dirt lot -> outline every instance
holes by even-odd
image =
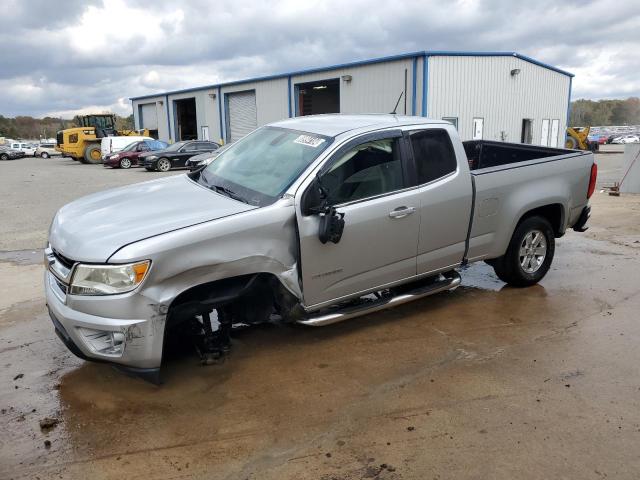
[[[65,478],[120,479],[125,478],[280,479],[512,479],[517,478],[636,479],[640,470],[640,321],[640,196],[611,197],[596,193],[591,228],[585,235],[571,232],[558,241],[553,268],[540,285],[526,289],[506,288],[483,263],[463,270],[464,287],[408,305],[322,329],[271,326],[246,330],[235,337],[233,355],[222,366],[200,367],[191,352],[177,354],[167,362],[164,386],[158,387],[124,376],[105,365],[86,363],[73,357],[55,336],[43,301],[41,251],[52,214],[65,202],[89,192],[159,176],[139,170],[115,171],[59,159],[0,162],[0,213],[2,217],[0,257],[0,478]],[[615,180],[620,168],[620,155],[601,155],[599,159],[604,182]],[[58,424],[42,430],[39,422],[49,416]]]

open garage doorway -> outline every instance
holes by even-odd
[[[177,141],[184,140],[194,140],[198,138],[196,107],[196,103],[195,98],[185,98],[187,99],[174,100],[175,129],[176,139]]]
[[[299,116],[340,112],[340,79],[331,79],[322,81],[303,83],[296,85],[297,99],[297,108],[296,115]]]

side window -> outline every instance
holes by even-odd
[[[435,180],[455,171],[457,167],[457,160],[448,134],[445,130],[437,129],[431,129],[414,133],[410,136],[415,161],[418,180],[418,184],[423,184]]]
[[[323,186],[328,190],[328,195],[332,204],[341,204],[390,192],[404,188],[400,150],[397,138],[383,139],[364,143],[354,147],[343,154],[336,160],[322,177]]]
[[[149,148],[146,142],[142,142],[138,144],[137,151],[139,151],[144,152],[149,150]]]

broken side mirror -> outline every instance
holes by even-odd
[[[329,205],[328,199],[329,195],[327,190],[322,183],[319,174],[309,187],[303,194],[301,202],[301,210],[304,215],[309,215],[318,214],[320,219],[318,236],[320,241],[324,244],[330,241],[337,244],[340,240],[345,226],[344,214],[336,211],[335,207]]]
[[[325,212],[320,213],[319,238],[320,242],[324,244],[330,241],[337,244],[341,239],[343,232],[345,223],[344,218],[344,214],[336,211],[335,207],[332,206],[327,208]]]

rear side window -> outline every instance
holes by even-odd
[[[431,129],[413,133],[410,137],[415,161],[418,180],[418,184],[422,184],[427,183],[442,177],[455,171],[457,167],[457,161],[449,135],[445,130],[437,129]]]

